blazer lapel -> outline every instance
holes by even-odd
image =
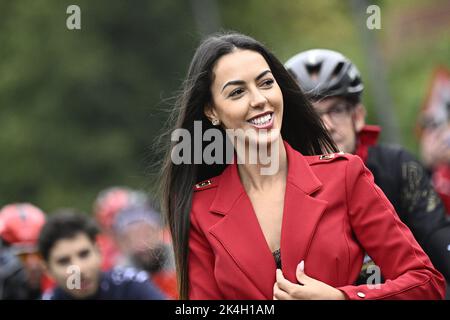
[[[216,197],[211,206],[211,211],[225,216],[208,231],[223,245],[223,246],[228,253],[233,259],[241,271],[252,281],[254,285],[260,292],[263,299],[271,299],[273,296],[267,296],[267,292],[272,292],[272,287],[274,282],[276,265],[263,234],[251,203],[241,183],[237,170],[237,164],[230,164],[223,173],[221,177]],[[268,282],[267,279],[273,279]]]
[[[209,211],[223,215],[222,219],[210,228],[209,232],[221,243],[243,273],[253,282],[255,286],[266,299],[271,299],[275,277],[276,265],[272,254],[268,246],[250,201],[244,189],[239,176],[236,163],[229,165],[221,176],[216,196]],[[326,202],[314,198],[309,195],[322,187],[320,182],[310,169],[308,164],[301,154],[292,149],[286,142],[285,144],[288,160],[288,176],[286,186],[281,239],[281,255],[283,272],[286,278],[293,282],[297,282],[295,272],[297,264],[305,258],[317,224],[326,207]]]
[[[317,191],[321,188],[322,184],[312,171],[306,159],[298,152],[285,143],[288,159],[289,168],[285,196],[285,204],[283,216],[281,239],[281,252],[282,268],[284,276],[291,282],[297,283],[296,276],[296,267],[301,261],[306,259],[310,245],[314,235],[317,226],[329,202],[314,198],[313,193]]]

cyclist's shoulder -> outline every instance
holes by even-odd
[[[117,266],[109,271],[104,273],[104,279],[108,282],[112,283],[113,285],[118,286],[131,283],[143,283],[148,281],[149,277],[147,272],[133,267],[127,266]]]
[[[399,164],[406,161],[412,161],[419,162],[416,156],[410,151],[406,148],[398,144],[389,144],[382,143],[369,147],[369,158],[379,159],[383,159],[389,161],[397,161],[391,164]]]

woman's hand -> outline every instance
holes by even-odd
[[[304,271],[304,263],[303,261],[297,266],[296,273],[296,277],[299,283],[300,284],[292,283],[283,276],[281,269],[276,269],[276,283],[274,284],[273,297],[274,300],[345,300],[346,298],[343,292],[325,283],[307,276]]]

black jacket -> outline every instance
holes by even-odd
[[[23,265],[10,248],[3,244],[0,238],[0,300],[20,300],[29,298],[29,290],[27,282],[27,277]]]
[[[450,221],[447,216],[444,206],[431,184],[428,174],[424,168],[416,158],[402,147],[378,144],[369,147],[366,165],[374,175],[375,183],[381,188],[393,205],[402,221],[410,228],[416,239],[430,258],[433,264],[444,276],[449,284],[450,280]]]
[[[83,300],[165,300],[166,298],[162,292],[152,284],[148,277],[147,272],[131,268],[116,267],[107,272],[102,272],[99,287],[96,293],[92,296],[84,298]],[[58,287],[53,290],[44,294],[42,298],[44,300],[77,300],[65,291]]]

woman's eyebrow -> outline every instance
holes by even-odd
[[[233,81],[228,81],[223,87],[221,91],[222,93],[223,91],[227,86],[232,85],[238,85],[246,83],[242,80],[231,80]]]
[[[238,85],[246,83],[242,80],[232,80],[225,83],[225,84],[222,88],[221,92],[223,92],[223,91],[227,86],[232,85]],[[260,73],[255,79],[257,81],[263,77],[268,73],[271,73],[271,70],[267,69]]]
[[[268,73],[271,73],[271,70],[268,69],[264,71],[258,75],[255,79],[257,81],[263,77]]]

